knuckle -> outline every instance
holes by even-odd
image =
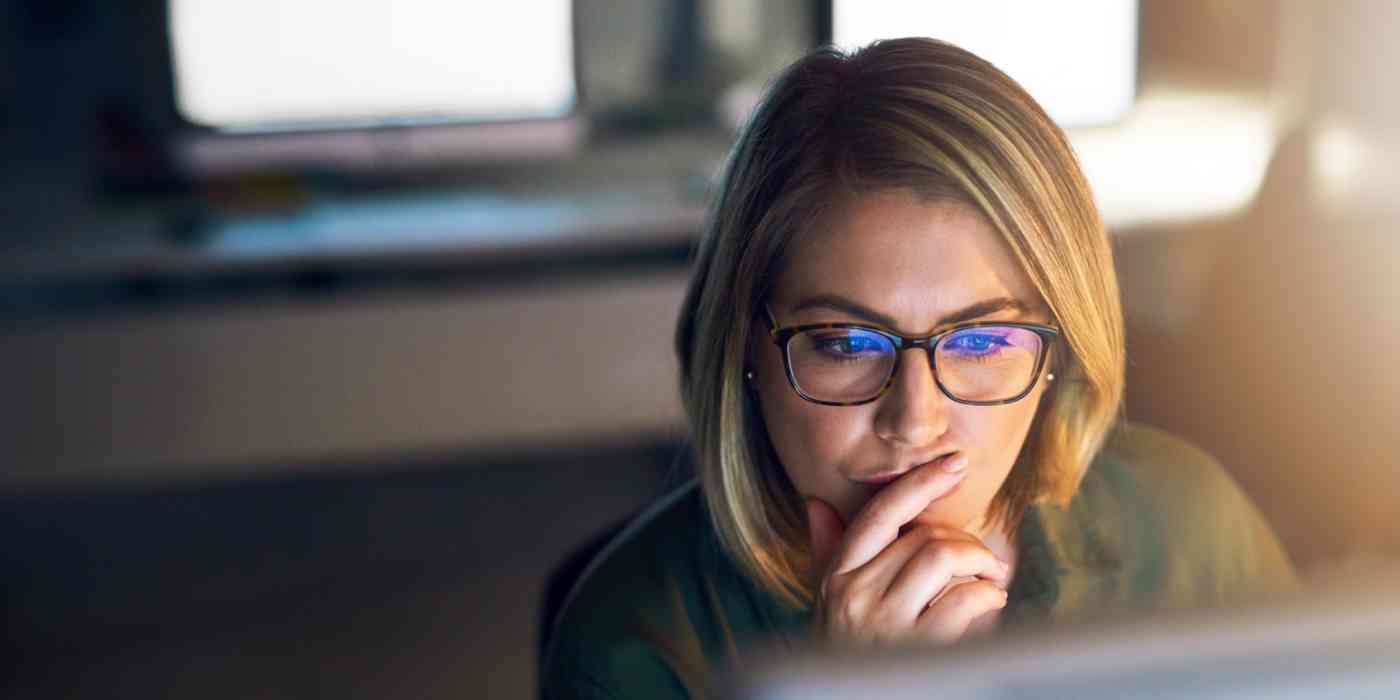
[[[845,612],[854,620],[859,620],[867,617],[878,601],[868,590],[855,590],[848,593],[843,602]]]
[[[830,613],[830,618],[839,628],[850,629],[858,627],[863,617],[860,602],[853,598],[848,598],[839,602]]]
[[[900,636],[902,628],[907,627],[907,623],[893,610],[883,608],[873,612],[868,617],[868,625],[880,633],[893,638]]]
[[[961,584],[954,592],[960,593],[957,600],[963,606],[985,607],[999,604],[1005,597],[1003,590],[990,582],[978,581]]]
[[[942,569],[948,568],[955,564],[959,554],[956,548],[946,541],[937,541],[927,544],[921,554],[931,567]]]
[[[846,577],[843,592],[850,593],[855,593],[870,587],[872,578],[877,574],[869,567],[864,567],[851,573]]]
[[[909,566],[926,575],[937,571],[941,565],[942,557],[947,555],[941,554],[937,543],[931,542],[922,546],[911,558]]]

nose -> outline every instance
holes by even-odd
[[[952,401],[938,389],[929,353],[921,348],[910,348],[903,351],[892,385],[878,403],[874,426],[877,436],[890,443],[912,448],[924,447],[935,443],[947,430]]]

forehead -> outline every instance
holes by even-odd
[[[1001,237],[977,210],[962,202],[944,199],[926,200],[905,189],[847,195],[807,229],[799,233],[774,292],[775,311],[792,308],[808,297],[825,294],[842,296],[900,321],[900,331],[915,333],[929,332],[942,316],[988,298],[1011,297],[1034,309],[1043,306],[1035,289]],[[832,315],[832,311],[803,313]]]

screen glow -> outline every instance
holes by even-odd
[[[498,121],[563,116],[576,100],[571,5],[570,0],[513,0],[509,3],[443,2],[432,0],[170,0],[170,29],[178,110],[193,123],[234,131],[256,131],[466,121]]]

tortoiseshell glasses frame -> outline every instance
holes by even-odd
[[[818,404],[834,406],[847,406],[862,405],[877,400],[892,386],[902,360],[904,350],[918,348],[925,349],[938,389],[952,401],[965,405],[986,406],[1011,404],[1025,398],[1033,388],[1041,373],[1050,347],[1059,335],[1059,329],[1045,324],[1012,322],[972,322],[953,326],[935,335],[919,337],[904,336],[878,327],[856,323],[827,323],[780,327],[765,303],[764,313],[768,320],[770,337],[781,353],[788,381],[794,391],[803,399]],[[805,332],[825,329],[856,329],[881,336],[891,343],[895,351],[895,360],[891,365],[888,376],[874,395],[856,401],[833,401],[816,398],[805,392],[795,376],[789,350],[790,340]],[[935,351],[940,340],[955,333],[969,329],[995,327],[1026,330],[1035,333],[1040,340],[1036,358],[1025,387],[1008,398],[982,401],[960,398],[948,389],[939,375]]]

